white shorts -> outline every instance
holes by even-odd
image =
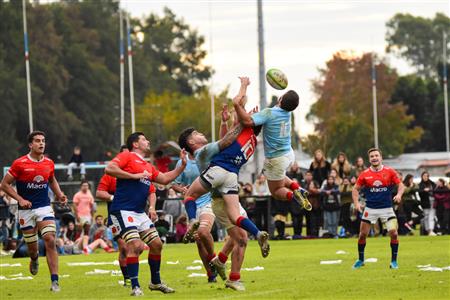
[[[197,218],[199,219],[201,215],[205,214],[209,214],[210,215],[215,216],[215,215],[212,208],[212,202],[208,203],[207,204],[197,208],[196,213]]]
[[[266,158],[264,162],[263,169],[263,174],[266,176],[267,180],[276,181],[282,180],[286,177],[286,172],[295,160],[295,155],[292,149],[289,152],[279,157],[271,158]]]
[[[362,220],[372,224],[375,224],[379,218],[383,223],[384,223],[391,219],[396,218],[396,216],[392,207],[388,208],[376,209],[366,207],[363,213]]]
[[[139,233],[147,230],[155,226],[146,213],[137,213],[139,212],[121,210],[117,212],[111,212],[110,217],[111,217],[112,225],[110,226],[114,237],[121,235],[132,229],[136,229]]]
[[[54,221],[55,219],[53,210],[51,206],[46,206],[34,209],[22,210],[18,210],[18,214],[19,222],[21,230],[29,230],[35,228],[38,222],[46,221],[50,220]]]
[[[238,194],[239,190],[238,178],[237,174],[226,170],[224,168],[217,166],[209,166],[200,176],[200,181],[204,187],[209,190],[214,189],[223,194]]]
[[[87,217],[89,216],[81,216],[80,218],[79,216],[80,222],[78,223],[82,226],[86,225],[84,224],[91,225],[92,223],[92,218],[91,216]]]
[[[235,226],[230,220],[226,211],[225,203],[223,199],[221,198],[213,198],[212,201],[212,208],[215,215],[220,224],[227,230],[231,229]],[[240,215],[246,217],[247,217],[247,214],[245,210],[241,205],[239,202],[240,211]]]

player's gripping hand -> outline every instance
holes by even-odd
[[[62,204],[66,204],[68,200],[66,195],[63,192],[61,195],[57,196],[58,201]]]
[[[23,208],[30,208],[32,207],[32,203],[29,201],[25,199],[22,198],[18,200],[19,206]]]
[[[363,209],[363,208],[359,202],[358,201],[354,207],[355,211],[362,213]]]
[[[185,149],[183,148],[180,152],[180,158],[182,162],[182,165],[185,167],[187,163],[187,153]]]
[[[144,172],[135,174],[132,174],[133,178],[137,180],[144,179],[149,177],[149,174],[147,170],[144,170]]]
[[[154,222],[158,219],[158,217],[156,211],[154,209],[150,209],[152,210],[149,210],[149,217],[153,223]]]
[[[393,201],[396,203],[400,203],[401,201],[402,196],[398,194],[397,194],[393,197]]]

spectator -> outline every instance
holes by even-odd
[[[80,231],[76,229],[74,222],[69,222],[68,226],[61,226],[60,238],[57,239],[57,246],[61,253],[62,254],[78,254],[83,253],[87,255],[92,253],[96,249],[100,247],[106,251],[104,252],[113,252],[114,250],[110,248],[106,242],[102,239],[96,239],[91,243],[84,247],[82,246],[83,238]]]
[[[434,206],[436,210],[436,213],[440,227],[441,234],[450,234],[450,192],[449,187],[446,186],[444,179],[440,178],[436,183],[436,186],[434,192],[434,197],[435,199]]]
[[[183,238],[187,231],[187,218],[185,214],[183,214],[179,216],[179,217],[176,221],[176,240],[177,242],[181,242]]]
[[[292,238],[295,239],[299,239],[302,237],[303,223],[303,218],[307,219],[306,220],[306,226],[307,230],[310,226],[310,214],[311,212],[306,210],[301,207],[297,201],[289,201],[288,204],[289,211],[291,215],[292,220],[293,234]],[[297,182],[297,180],[295,177],[292,181]],[[299,184],[302,182],[298,182]],[[307,233],[308,234],[311,232]]]
[[[321,225],[322,221],[322,213],[321,206],[320,191],[318,183],[313,180],[311,180],[307,186],[307,189],[309,194],[308,198],[312,206],[312,209],[310,213],[310,223],[307,229],[307,235],[310,237],[319,237],[319,229]],[[304,177],[307,178],[307,173]]]
[[[404,179],[403,183],[405,187],[405,190],[402,197],[403,207],[405,214],[407,223],[404,225],[410,230],[417,224],[419,224],[424,215],[418,199],[417,200],[416,193],[420,190],[417,184],[413,182],[414,178],[412,174],[407,174]],[[412,211],[418,216],[416,218],[412,219]]]
[[[335,179],[335,184],[338,185],[342,184],[342,179],[339,175],[338,171],[335,169],[331,169],[329,175],[330,176],[334,177]],[[323,186],[327,184],[327,180],[325,180],[322,185]]]
[[[166,236],[169,232],[170,228],[170,224],[169,223],[165,218],[165,213],[164,211],[160,211],[158,214],[158,219],[155,223],[155,228],[156,228],[159,235],[162,238],[166,237]]]
[[[52,202],[55,218],[56,231],[59,232],[60,226],[63,225],[67,226],[68,224],[68,220],[76,221],[75,220],[74,216],[73,218],[72,210],[69,204],[68,203],[64,203],[64,204],[59,201],[56,201]]]
[[[337,231],[339,219],[340,206],[339,193],[339,187],[335,182],[335,178],[332,176],[328,176],[327,183],[321,190],[321,201],[323,206],[324,212],[324,227],[330,237],[337,237]]]
[[[286,173],[286,177],[287,176],[292,179],[296,179],[298,183],[302,182],[303,178],[303,174],[302,174],[301,170],[296,161],[295,160],[289,169]]]
[[[430,180],[428,171],[424,171],[421,175],[421,180],[419,184],[419,191],[420,203],[424,213],[424,217],[422,220],[422,227],[424,228],[423,232],[431,236],[437,235],[434,231],[435,219],[436,212],[434,208],[433,209],[434,199],[433,192],[436,186],[434,182]]]
[[[360,213],[353,208],[353,202],[350,207],[351,232],[353,238],[359,235],[360,224],[361,220],[361,213]],[[353,176],[350,177],[350,183],[353,190],[353,188],[357,181],[357,177],[353,175]],[[363,198],[362,193],[360,193],[359,198],[359,202],[364,203],[365,203],[365,199]]]
[[[255,182],[253,192],[254,190],[255,195],[262,196],[268,195],[270,194],[267,182],[267,180],[264,174],[260,174],[256,180]]]
[[[318,149],[319,150],[316,150],[314,154],[314,158],[310,166],[309,171],[311,171],[313,175],[313,180],[319,184],[326,180],[328,176],[331,169],[331,165],[325,158],[322,150]]]
[[[181,199],[176,199],[181,197],[171,188],[168,191],[168,195],[167,200],[164,201],[162,209],[166,214],[172,215],[173,219],[174,220],[176,220],[183,212],[184,214],[184,207]]]
[[[0,232],[1,240],[3,247],[3,248],[7,248],[7,245],[9,237],[9,232],[7,224],[7,222],[10,218],[9,206],[7,201],[4,199],[6,199],[6,195],[4,191],[0,189]]]
[[[159,184],[155,183],[154,185],[156,188],[156,198],[157,198],[155,210],[162,210],[163,208],[164,201],[168,198],[168,191],[166,188],[166,186]]]
[[[352,170],[352,166],[348,160],[345,154],[346,153],[340,152],[332,163],[331,168],[336,170],[339,178],[343,179],[345,177],[349,177]],[[340,184],[342,183],[338,183],[336,184]]]
[[[75,146],[77,147],[74,147],[73,154],[68,164],[67,174],[68,176],[68,180],[71,181],[73,180],[73,168],[79,167],[80,169],[80,176],[81,180],[84,180],[86,175],[85,164],[84,164],[81,152],[81,148],[79,146]]]
[[[290,202],[277,200],[271,197],[271,201],[272,205],[271,205],[275,228],[278,234],[275,238],[275,239],[282,240],[286,239],[285,232],[285,228],[288,214],[290,206]]]
[[[361,172],[363,172],[366,168],[363,157],[360,156],[356,159],[355,164],[355,165],[352,170],[352,176],[356,176],[357,177],[359,176]]]
[[[102,215],[97,215],[95,218],[95,223],[90,227],[89,236],[89,242],[92,242],[99,238],[106,239],[105,234],[106,227],[103,222],[104,221]]]
[[[83,240],[82,245],[84,249],[89,241],[89,232],[93,214],[94,198],[90,190],[90,184],[86,181],[82,181],[80,187],[80,191],[75,194],[73,198],[74,210],[77,223],[80,230],[83,229]]]
[[[165,173],[169,171],[169,166],[172,161],[171,160],[169,156],[163,154],[163,151],[159,150],[158,149],[155,153],[154,157],[155,157],[154,161],[157,169],[161,172]]]
[[[345,229],[345,237],[349,237],[355,234],[352,229],[351,210],[351,206],[353,201],[352,196],[353,185],[351,183],[349,177],[344,177],[342,184],[339,185],[340,199],[341,208],[340,213],[343,228]]]

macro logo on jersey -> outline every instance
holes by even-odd
[[[393,196],[392,194],[394,186],[400,183],[400,182],[395,171],[389,167],[383,166],[381,170],[375,171],[369,168],[362,172],[358,178],[357,183],[361,187],[366,199],[366,205],[367,207],[376,209],[392,207],[392,200]]]
[[[375,193],[383,192],[387,192],[388,188],[383,186],[383,184],[380,180],[376,180],[373,182],[373,186],[374,187],[370,188],[370,192]]]
[[[13,176],[16,182],[17,190],[18,194],[25,199],[30,201],[33,209],[50,205],[50,200],[48,196],[49,181],[54,175],[54,165],[53,161],[45,157],[40,161],[36,161],[32,159],[27,155],[25,155],[14,161],[11,167],[8,171],[11,176]]]
[[[219,166],[231,172],[238,174],[241,166],[245,164],[248,160],[255,152],[256,144],[257,143],[253,128],[249,127],[243,129],[236,139],[231,145],[224,149],[219,153],[214,156],[211,161],[211,164]]]
[[[34,177],[33,182],[29,183],[27,183],[27,188],[30,189],[45,189],[49,186],[48,185],[47,183],[44,183],[44,177],[40,175],[38,175]]]
[[[139,212],[144,212],[148,197],[152,189],[152,181],[157,177],[159,173],[155,168],[136,153],[132,152],[121,152],[112,161],[116,163],[122,170],[132,174],[138,174],[147,171],[149,175],[147,178],[135,179],[116,179],[116,189],[114,195],[114,199],[111,205],[110,210],[113,212],[123,210]]]

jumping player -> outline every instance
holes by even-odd
[[[23,233],[24,239],[27,244],[30,261],[29,269],[32,275],[37,275],[39,266],[38,259],[38,230],[45,244],[47,262],[51,276],[51,292],[60,292],[58,277],[58,256],[55,239],[56,229],[54,214],[53,210],[50,205],[50,200],[48,196],[48,189],[50,187],[59,201],[64,203],[68,200],[61,190],[54,174],[54,162],[50,159],[44,156],[46,142],[45,137],[45,133],[41,131],[33,131],[28,136],[28,140],[30,151],[27,155],[21,157],[15,160],[8,172],[2,180],[1,187],[9,196],[18,201],[19,207],[19,223]],[[12,188],[11,184],[16,181],[17,192]]]
[[[152,219],[156,219],[155,203],[156,199],[150,197],[149,189],[153,181],[165,185],[169,184],[184,170],[186,163],[186,154],[183,149],[179,155],[183,162],[181,166],[167,173],[159,173],[154,166],[143,159],[150,153],[150,143],[142,132],[134,132],[127,139],[127,147],[130,152],[119,153],[107,166],[105,170],[106,174],[117,178],[116,189],[110,211],[113,228],[127,244],[127,271],[131,281],[132,289],[131,296],[139,296],[143,295],[138,279],[139,267],[139,255],[143,252],[145,242],[150,247],[148,259],[151,275],[150,290],[158,290],[164,293],[173,293],[174,290],[161,281],[160,274],[162,243],[153,223],[145,212],[145,205],[150,201],[149,213]]]
[[[107,226],[112,226],[112,223],[110,215],[110,210],[112,202],[114,198],[114,194],[116,190],[116,178],[106,174],[104,174],[100,180],[97,189],[96,194],[96,198],[107,202],[107,206],[108,218]],[[124,286],[131,286],[131,282],[128,275],[126,262],[127,254],[126,243],[121,239],[119,235],[115,234],[114,238],[117,242],[119,247],[119,255],[118,259],[120,268],[123,275],[124,281]],[[156,191],[153,183],[150,188],[151,197],[156,197],[155,192]],[[120,152],[128,151],[126,145],[121,145]]]
[[[266,108],[258,113],[250,114],[245,111],[243,103],[243,98],[234,98],[233,102],[235,110],[242,125],[248,127],[263,126],[263,134],[265,158],[263,172],[267,179],[270,192],[274,199],[288,201],[295,200],[304,208],[309,211],[313,208],[307,199],[307,191],[300,187],[298,183],[293,181],[286,175],[286,171],[295,159],[294,153],[291,144],[291,117],[292,113],[297,107],[299,103],[299,96],[295,91],[291,90],[280,97],[276,105],[270,108]],[[244,83],[251,84],[247,77],[243,77]]]
[[[221,200],[211,200],[211,193],[206,193],[195,200],[196,208],[197,206],[196,215],[199,224],[198,228],[191,228],[197,232],[196,242],[200,256],[207,272],[209,282],[216,282],[216,270],[222,279],[226,281],[226,286],[236,290],[244,290],[245,288],[239,280],[239,276],[247,243],[247,235],[244,230],[232,224],[226,215],[224,220],[222,211],[217,204]],[[200,171],[197,162],[192,154],[189,154],[186,168],[182,175],[175,180],[176,184],[172,187],[185,194],[189,187],[200,175]],[[214,242],[210,232],[218,213],[217,219],[226,230],[230,237],[225,243],[218,255],[214,254]],[[220,129],[220,137],[223,138],[228,131],[227,122],[229,118],[228,108],[225,104],[222,111],[222,120]],[[232,251],[230,279],[227,280],[226,273],[226,260]],[[189,242],[189,237],[186,237],[186,242]]]
[[[229,133],[240,129],[236,133],[238,134],[231,144],[223,148],[218,147],[218,143],[212,143],[205,145],[207,141],[204,137],[201,140],[198,132],[185,130],[180,137],[180,146],[186,147],[191,153],[195,151],[195,156],[198,161],[211,162],[206,168],[202,168],[203,171],[200,177],[193,182],[185,196],[185,204],[195,203],[193,200],[213,189],[220,193],[225,203],[226,214],[232,223],[244,229],[252,234],[257,238],[263,257],[267,257],[271,248],[268,243],[268,232],[260,231],[255,225],[247,216],[244,209],[240,206],[238,194],[239,189],[238,180],[238,174],[241,166],[253,155],[256,145],[256,136],[253,128],[245,128],[241,131],[239,125],[229,132],[224,136],[224,140]],[[236,98],[245,98],[248,81],[241,79],[241,87]],[[186,206],[187,212],[190,207]]]
[[[364,266],[364,251],[366,244],[366,239],[369,233],[371,225],[376,223],[379,219],[386,224],[387,229],[391,238],[390,242],[391,250],[391,258],[390,269],[398,269],[397,257],[399,244],[397,231],[398,225],[397,219],[392,206],[392,200],[397,203],[400,202],[405,188],[394,169],[387,167],[382,164],[382,151],[376,148],[370,148],[368,152],[370,167],[360,174],[352,192],[353,203],[356,210],[363,213],[360,228],[360,232],[358,242],[358,247],[359,259],[354,263],[353,268],[358,269]],[[361,191],[365,194],[366,204],[364,210],[359,202],[359,192]],[[394,186],[398,186],[397,194],[392,198],[392,191]]]

